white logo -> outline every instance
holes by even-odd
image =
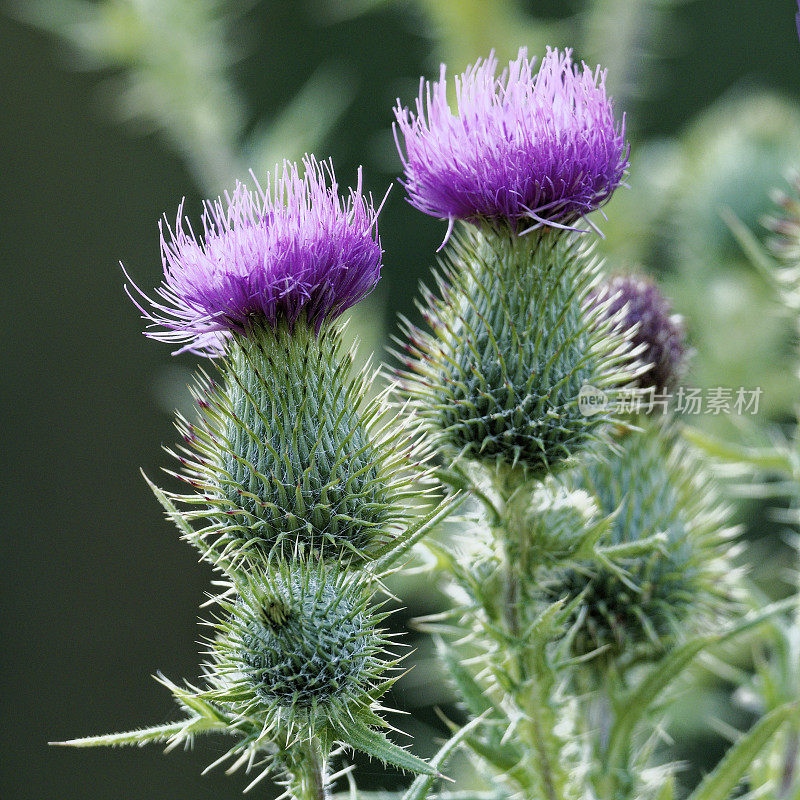
[[[589,384],[584,384],[581,388],[578,395],[578,405],[581,414],[587,417],[610,410],[610,401],[607,393]]]

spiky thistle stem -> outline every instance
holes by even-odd
[[[546,800],[560,800],[559,785],[564,784],[557,753],[553,753],[543,734],[545,724],[540,693],[540,677],[537,673],[535,661],[531,658],[523,640],[524,621],[520,605],[526,601],[523,579],[524,573],[528,566],[528,549],[526,545],[524,518],[519,512],[519,501],[515,502],[513,488],[509,498],[505,487],[501,487],[501,496],[505,496],[503,528],[494,532],[497,539],[502,543],[505,578],[505,590],[503,598],[503,615],[512,646],[509,653],[509,674],[513,679],[510,696],[520,715],[526,719],[519,729],[520,739],[535,753],[539,784]],[[508,546],[514,540],[515,546]]]

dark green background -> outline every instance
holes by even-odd
[[[149,677],[157,668],[176,679],[197,674],[197,607],[208,587],[209,573],[167,525],[137,470],[154,474],[168,459],[158,448],[174,440],[171,417],[158,398],[157,384],[171,360],[168,347],[143,339],[139,317],[123,293],[120,259],[149,287],[157,283],[160,270],[156,221],[163,211],[172,214],[183,194],[196,203],[198,193],[180,161],[158,138],[115,125],[97,99],[98,75],[72,72],[60,45],[4,15],[0,19],[0,135],[3,201],[0,213],[3,281],[2,358],[3,545],[0,572],[2,599],[2,713],[0,717],[0,798],[60,798],[234,798],[244,785],[243,779],[199,775],[215,746],[163,758],[157,748],[114,752],[49,749],[46,741],[169,720],[173,709],[167,694]],[[277,109],[317,64],[335,54],[358,78],[356,101],[325,144],[344,184],[363,160],[369,187],[381,195],[390,178],[369,161],[378,141],[389,136],[390,110],[398,91],[412,92],[419,74],[432,72],[431,44],[414,12],[393,7],[348,22],[320,25],[312,4],[264,2],[250,12],[255,46],[237,72],[255,108]],[[791,0],[708,0],[683,6],[665,49],[673,55],[662,67],[655,91],[632,110],[638,130],[649,135],[672,133],[729,87],[766,86],[800,99],[800,53]],[[396,311],[409,312],[417,281],[426,274],[443,227],[410,209],[396,187],[381,218],[386,268],[380,291],[387,308],[387,326]],[[360,781],[384,784],[379,767],[364,767]]]

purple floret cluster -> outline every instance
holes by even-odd
[[[637,379],[637,384],[644,389],[652,388],[657,395],[674,390],[684,373],[688,356],[685,326],[681,316],[672,313],[670,301],[662,294],[656,283],[647,277],[632,275],[617,275],[607,279],[595,290],[592,299],[595,303],[606,302],[603,315],[608,318],[616,317],[622,330],[637,327],[631,338],[631,347],[643,349],[638,359],[652,366]]]
[[[605,203],[622,180],[629,160],[623,122],[617,122],[605,86],[605,72],[572,63],[571,51],[549,50],[536,71],[524,48],[498,77],[498,63],[494,55],[477,63],[455,79],[456,114],[448,101],[444,64],[437,83],[422,82],[415,112],[399,104],[395,110],[397,126],[404,139],[404,147],[398,142],[409,200],[414,207],[429,215],[449,220],[508,222],[515,230],[543,225],[566,226]]]
[[[296,164],[285,162],[263,188],[238,184],[232,194],[205,203],[202,219],[203,236],[196,235],[180,208],[174,230],[167,224],[161,225],[161,244],[164,278],[153,301],[140,292],[151,308],[140,308],[155,330],[147,331],[150,337],[180,345],[180,350],[207,355],[218,355],[230,333],[245,333],[251,324],[293,326],[301,319],[318,330],[324,321],[334,318],[369,294],[379,280],[383,253],[377,230],[377,213],[371,198],[363,195],[360,169],[356,188],[341,198],[331,164],[306,156],[302,175]]]

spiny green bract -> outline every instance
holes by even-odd
[[[220,601],[226,616],[216,624],[217,637],[210,643],[208,673],[216,687],[208,697],[241,715],[291,723],[298,720],[312,727],[336,721],[371,706],[371,695],[381,674],[392,664],[387,664],[388,642],[376,627],[385,616],[369,607],[372,593],[360,578],[317,560],[313,566],[290,560],[268,572],[248,570],[246,584],[237,586],[238,598]]]
[[[610,527],[601,542],[607,561],[578,560],[568,567],[540,574],[548,598],[576,598],[583,593],[574,640],[574,648],[582,654],[604,646],[628,660],[658,654],[673,638],[681,626],[694,627],[698,621],[730,600],[731,559],[735,548],[730,541],[735,531],[727,525],[727,511],[720,503],[716,488],[700,458],[670,426],[649,422],[643,431],[624,434],[618,442],[618,451],[590,461],[569,477],[573,484],[589,492],[603,514],[612,515]],[[624,554],[624,546],[651,541],[643,553]]]
[[[585,300],[598,271],[579,235],[561,231],[539,231],[519,236],[505,229],[463,227],[452,239],[442,263],[442,277],[438,280],[441,298],[425,291],[423,314],[433,330],[428,334],[408,325],[412,359],[403,359],[408,371],[401,374],[408,394],[418,399],[420,413],[439,443],[458,455],[496,465],[516,465],[535,478],[552,471],[586,445],[609,418],[609,413],[583,414],[578,402],[582,386],[608,392],[626,377],[619,372],[629,355],[626,343],[612,332],[612,323],[601,323],[597,309],[587,309]]]
[[[185,513],[186,520],[205,522],[195,542],[213,542],[213,557],[224,561],[257,549],[264,557],[278,550],[284,554],[293,552],[298,543],[337,557],[367,553],[386,539],[392,528],[406,519],[403,501],[413,492],[407,470],[415,443],[406,426],[385,424],[386,405],[379,398],[365,402],[373,378],[352,370],[352,355],[342,352],[340,330],[325,325],[318,334],[298,322],[290,332],[287,328],[253,330],[248,337],[233,336],[228,348],[228,358],[221,363],[222,384],[213,383],[198,397],[203,421],[194,426],[182,420],[179,427],[190,447],[178,455],[185,468],[182,477],[198,490],[196,494],[170,496],[180,504],[200,507]]]

